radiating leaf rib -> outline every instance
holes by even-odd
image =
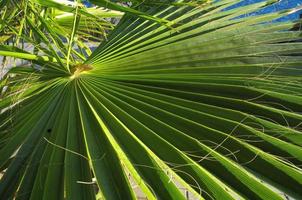
[[[182,116],[187,119],[195,121],[196,119],[201,118],[198,122],[207,123],[207,126],[211,126],[211,128],[217,129],[223,131],[229,132],[233,131],[234,127],[236,127],[236,132],[240,138],[240,135],[252,136],[256,139],[255,137],[260,137],[256,140],[263,139],[266,141],[270,142],[276,146],[277,148],[281,148],[285,151],[289,152],[290,146],[296,149],[290,152],[293,153],[298,160],[301,155],[300,148],[283,142],[283,141],[273,137],[266,135],[259,131],[243,125],[239,124],[239,125],[235,122],[228,121],[223,118],[219,118],[214,116],[203,115],[202,119],[200,113],[197,114],[194,110],[188,110],[184,107],[180,107],[176,105],[175,106],[164,102],[161,102],[155,99],[151,99],[145,98],[149,95],[143,91],[136,91],[136,93],[130,93],[125,91],[129,96],[134,96],[135,99],[140,99],[144,102],[149,102],[164,110],[168,110],[173,113]],[[131,88],[127,88],[127,91],[131,91]],[[138,95],[142,93],[143,95]],[[122,86],[118,86],[119,88]]]
[[[145,148],[144,146],[136,141],[137,139],[129,135],[129,130],[125,129],[122,125],[114,124],[113,123],[114,118],[110,120],[107,117],[106,121],[102,122],[107,124],[108,128],[105,128],[114,131],[111,133],[115,133],[115,136],[119,138],[118,142],[122,142],[121,144],[127,148],[125,149],[129,157],[131,155],[134,166],[138,166],[137,170],[144,173],[140,175],[142,175],[147,182],[153,189],[159,197],[166,198],[179,199],[183,199],[183,197],[177,189],[175,185],[169,182],[169,178],[152,157]],[[125,139],[120,140],[122,136]],[[98,107],[98,110],[102,108]],[[103,109],[107,110],[105,107]]]
[[[68,124],[65,120],[67,119],[70,111],[68,106],[62,108],[61,113],[56,118],[57,120],[51,129],[52,136],[48,138],[50,139],[43,138],[46,142],[50,152],[49,163],[50,163],[47,170],[47,174],[44,186],[43,199],[63,199],[65,195],[64,186],[64,163],[65,155],[64,148],[66,145],[67,134],[59,134],[63,132],[67,132]],[[65,105],[70,102],[72,97],[71,95],[72,85],[68,85],[65,89],[66,89],[63,105]],[[64,147],[62,149],[58,147]]]
[[[108,199],[115,199],[132,198],[133,194],[130,188],[127,180],[113,147],[109,142],[106,136],[97,121],[93,115],[93,111],[90,110],[90,104],[81,93],[77,89],[77,99],[81,120],[81,124],[83,133],[85,140],[86,148],[88,148],[88,154],[90,162],[98,184],[104,197]]]
[[[166,35],[165,40],[154,40],[158,42],[154,44],[158,46],[170,43],[174,41],[179,41],[179,40],[188,38],[190,36],[196,36],[197,33],[201,34],[203,32],[207,33],[210,29],[210,31],[216,30],[213,32],[216,33],[217,32],[217,28],[222,27],[221,31],[222,30],[230,30],[230,28],[234,29],[239,32],[238,28],[239,26],[260,23],[267,20],[275,18],[278,14],[268,14],[267,17],[260,16],[258,17],[252,17],[251,20],[245,19],[239,19],[239,22],[243,22],[237,24],[231,25],[235,22],[228,20],[233,17],[225,18],[227,19],[223,18],[225,21],[221,23],[219,20],[217,23],[218,27],[215,27],[215,21],[206,24],[205,22],[209,22],[207,21],[212,19],[211,18],[212,14],[209,18],[209,19],[201,17],[200,19],[204,21],[205,25],[203,26],[199,24],[200,27],[187,31],[184,32],[184,34],[181,30],[180,33],[171,36],[171,30],[167,29],[166,28],[165,33]],[[257,6],[251,5],[255,9],[259,9],[259,5]],[[234,15],[238,16],[241,14],[232,10],[230,11],[237,13]],[[128,46],[134,42],[132,40],[129,44],[129,42],[125,45]],[[145,36],[142,36],[138,39],[143,41],[144,37]],[[126,53],[120,50],[118,51],[124,55]],[[151,41],[155,39],[156,39],[156,37],[148,40],[146,41]],[[147,48],[150,48],[155,45],[148,45]],[[266,4],[267,3],[261,3],[260,7]],[[243,9],[242,13],[250,11],[249,10],[245,11],[244,9]],[[191,24],[190,26],[198,24],[198,23],[193,20],[196,24]],[[218,12],[219,15],[225,12]],[[223,37],[225,33],[224,33],[219,37]],[[130,48],[126,48],[128,51],[132,49]],[[109,47],[113,54],[116,51],[112,51]],[[105,58],[110,54],[107,53]],[[140,42],[139,45],[143,44],[144,43]],[[152,33],[157,30],[155,30],[150,33]],[[190,37],[190,40],[192,40],[192,37]],[[190,25],[186,24],[184,24],[188,26]],[[224,11],[227,12],[231,12],[229,11]],[[226,25],[230,25],[231,26],[226,26]],[[99,53],[99,55],[103,55],[101,54]],[[168,41],[171,40],[171,42]],[[168,38],[166,37],[169,36]],[[136,51],[132,52],[133,53]]]
[[[48,120],[50,124],[55,116],[52,110],[57,109],[63,104],[58,104],[58,96],[51,103],[45,106],[47,108],[45,110],[41,109],[40,112],[45,112],[45,114],[39,119],[37,124],[31,129],[29,133],[26,137],[26,139],[22,138],[26,142],[20,147],[21,142],[17,143],[21,135],[16,135],[13,139],[17,146],[15,149],[18,149],[16,156],[14,160],[11,164],[7,171],[0,184],[0,192],[1,196],[5,197],[7,195],[12,195],[15,191],[6,191],[8,186],[10,185],[10,179],[14,177],[19,177],[15,175],[18,170],[22,170],[24,168],[23,164],[25,164],[27,159],[28,159],[32,152],[35,147],[34,142],[41,140],[43,133],[47,128]],[[9,153],[4,147],[1,152]],[[5,162],[7,160],[1,160],[1,163]],[[5,146],[9,148],[10,143]],[[1,157],[1,159],[5,159],[5,157]],[[15,187],[19,186],[15,183]],[[3,153],[1,153],[1,155],[6,155]],[[19,176],[23,175],[21,173]],[[13,189],[16,190],[17,188]],[[36,113],[39,114],[39,112]]]
[[[65,158],[64,173],[65,179],[64,179],[66,194],[66,199],[84,199],[96,199],[94,192],[94,184],[84,184],[91,182],[93,177],[90,171],[89,161],[82,131],[81,128],[78,107],[76,101],[76,96],[75,85],[73,85],[71,91],[71,99],[69,109],[67,137],[66,144],[66,149],[69,150],[65,152]],[[78,191],[82,191],[78,193]]]
[[[20,120],[20,122],[16,124],[17,131],[15,133],[11,139],[10,137],[5,146],[1,149],[0,153],[1,152],[0,166],[2,166],[6,161],[18,148],[22,142],[22,140],[23,140],[31,135],[27,132],[29,131],[30,132],[35,125],[34,122],[38,120],[41,116],[40,114],[44,112],[48,109],[50,101],[49,97],[54,98],[57,93],[62,92],[58,89],[56,88],[49,94],[35,99],[29,107],[23,109],[28,109],[22,114],[24,118],[22,119],[25,121]],[[33,105],[37,106],[37,111],[35,115],[31,115],[29,112],[29,109],[32,110]],[[56,103],[56,101],[55,101],[52,105]],[[28,122],[28,125],[25,123]],[[26,113],[26,111],[28,111],[28,113]]]
[[[203,182],[199,182],[203,179],[200,177],[206,178],[207,186],[212,189],[206,191],[209,192],[210,191],[210,196],[213,195],[217,198],[222,197],[220,198],[225,198],[232,199],[231,195],[226,192],[224,188],[219,186],[223,184],[217,180],[211,180],[215,178],[211,176],[208,172],[203,169],[200,168],[191,161],[191,162],[185,158],[178,157],[175,155],[180,154],[182,154],[178,151],[169,150],[170,154],[168,152],[168,148],[165,149],[167,149],[166,153],[162,152],[164,154],[168,153],[164,158],[166,158],[163,160],[167,161],[181,165],[186,165],[185,163],[187,162],[192,163],[188,165],[191,166],[192,164],[192,169],[190,166],[187,172],[189,172],[193,173],[193,171],[196,176],[199,176],[198,183],[200,184]],[[146,133],[151,131],[147,131],[148,129],[141,127],[143,126],[129,121],[125,121],[128,122],[128,127],[131,123],[131,129],[133,129],[135,124],[135,130],[134,128],[137,137],[147,137],[147,135],[141,134],[138,136],[139,132],[144,132]],[[156,138],[152,137],[158,149],[155,150],[152,146],[152,150],[157,154],[160,154],[159,148],[158,144],[162,146],[163,149],[165,143],[164,139],[162,142],[155,140]],[[143,140],[145,144],[149,144],[145,138],[144,140]],[[148,136],[150,141],[152,136]],[[112,111],[113,109],[112,104],[111,106],[110,105]],[[186,180],[188,181],[188,177],[186,177],[187,179]],[[120,114],[118,116],[122,117]],[[128,115],[128,120],[130,120]],[[177,159],[175,160],[173,162],[173,159]],[[184,170],[186,169],[181,169]]]
[[[257,152],[259,151],[253,148],[250,148],[251,146],[249,148],[256,153],[256,156],[258,153],[261,154],[259,153],[261,152]],[[177,122],[175,122],[173,124],[174,127],[183,128],[179,126],[176,126]],[[157,112],[153,112],[153,113],[157,113],[156,117],[158,118],[159,117],[158,112],[157,110]],[[168,119],[170,118],[165,117],[163,118],[161,118],[161,120]],[[139,117],[137,116],[138,119],[142,119],[142,117]],[[271,159],[270,159],[269,158],[270,162],[274,161]],[[263,157],[270,158],[268,157],[263,154],[265,156]],[[132,103],[130,104],[134,105],[136,104]],[[132,114],[134,116],[135,116],[133,112]],[[208,135],[208,139],[209,137],[211,135]],[[300,178],[297,178],[298,181]],[[157,131],[158,132],[160,129],[157,130]],[[213,139],[214,138],[210,139],[213,140]],[[230,148],[230,146],[227,147]],[[104,87],[103,90],[105,89]],[[129,114],[129,109],[128,112]],[[150,124],[150,119],[149,122]],[[182,126],[184,125],[183,123]],[[173,120],[175,121],[175,119]],[[233,143],[232,145],[234,145]],[[296,175],[298,175],[297,173]],[[112,91],[111,92],[112,94]]]

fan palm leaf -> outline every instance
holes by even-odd
[[[266,1],[237,8],[229,8],[241,1],[235,0],[221,0],[195,7],[162,4],[152,7],[144,16],[154,16],[150,21],[147,17],[136,17],[132,11],[125,15],[109,37],[81,64],[71,64],[69,68],[51,60],[33,59],[42,69],[15,67],[2,81],[0,140],[0,168],[4,173],[0,183],[0,196],[6,199],[136,199],[139,190],[149,199],[185,199],[186,195],[181,188],[185,188],[195,199],[267,199],[302,198],[302,147],[301,122],[302,118],[301,73],[302,56],[301,31],[291,31],[299,22],[273,22],[278,18],[288,15],[297,9],[258,15],[251,14],[276,2]],[[7,47],[1,47],[0,54],[16,56],[9,52],[19,53]],[[159,23],[161,18],[165,23]],[[63,58],[61,64],[66,64]]]

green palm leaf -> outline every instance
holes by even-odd
[[[125,15],[107,40],[100,45],[84,63],[71,66],[70,72],[49,61],[40,69],[22,70],[15,68],[3,79],[0,107],[0,168],[3,173],[0,183],[0,196],[4,199],[136,199],[139,190],[149,199],[185,199],[186,195],[181,188],[185,188],[195,199],[283,199],[289,196],[298,199],[302,198],[302,147],[301,122],[302,118],[301,73],[301,31],[290,31],[298,22],[271,22],[276,19],[291,14],[293,10],[257,15],[249,15],[275,2],[267,1],[233,9],[225,9],[239,2],[235,0],[221,0],[195,7],[162,4],[152,7],[145,16],[154,16],[151,21],[133,16],[133,12]],[[13,49],[3,46],[1,52],[9,56]],[[157,18],[164,20],[165,24],[158,23]],[[66,70],[63,74],[55,69]]]

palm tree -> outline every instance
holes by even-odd
[[[149,199],[185,199],[186,195],[181,188],[185,188],[194,199],[269,199],[302,198],[302,132],[301,128],[302,110],[301,31],[292,31],[293,27],[299,26],[301,21],[276,23],[275,19],[291,14],[300,8],[259,15],[252,14],[278,1],[263,1],[242,7],[233,7],[241,0],[199,1],[133,1],[131,8],[106,0],[90,0],[96,5],[105,7],[98,10],[99,15],[77,3],[73,5],[61,4],[54,0],[9,1],[1,0],[0,38],[4,38],[0,47],[0,55],[24,59],[29,64],[13,67],[2,79],[0,85],[1,92],[0,111],[0,171],[4,174],[0,182],[0,199],[113,199],[136,199],[138,190]],[[111,9],[109,17],[123,16],[118,25],[111,31],[114,25],[103,18],[104,9]],[[102,41],[92,54],[85,41]],[[22,43],[33,45],[33,52],[23,50]],[[85,19],[95,20],[85,24]]]

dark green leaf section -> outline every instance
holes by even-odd
[[[84,64],[92,70],[83,70],[72,76],[61,76],[46,66],[40,71],[29,68],[11,70],[15,77],[6,77],[1,84],[0,121],[0,168],[3,175],[0,182],[0,197],[6,199],[120,199],[137,199],[138,189],[149,199],[185,199],[184,188],[198,199],[283,199],[289,196],[298,199],[302,199],[302,132],[301,59],[302,54],[301,31],[291,31],[295,22],[270,23],[275,19],[291,13],[287,11],[256,16],[247,15],[275,2],[266,1],[230,10],[224,9],[240,1],[222,0],[197,7],[162,5],[153,8],[143,17],[137,18],[128,10],[133,15],[125,16],[106,41],[97,48]],[[159,17],[165,21],[165,25],[158,23]],[[3,47],[3,51],[10,52],[14,50]],[[152,20],[146,20],[147,16],[153,16]]]

